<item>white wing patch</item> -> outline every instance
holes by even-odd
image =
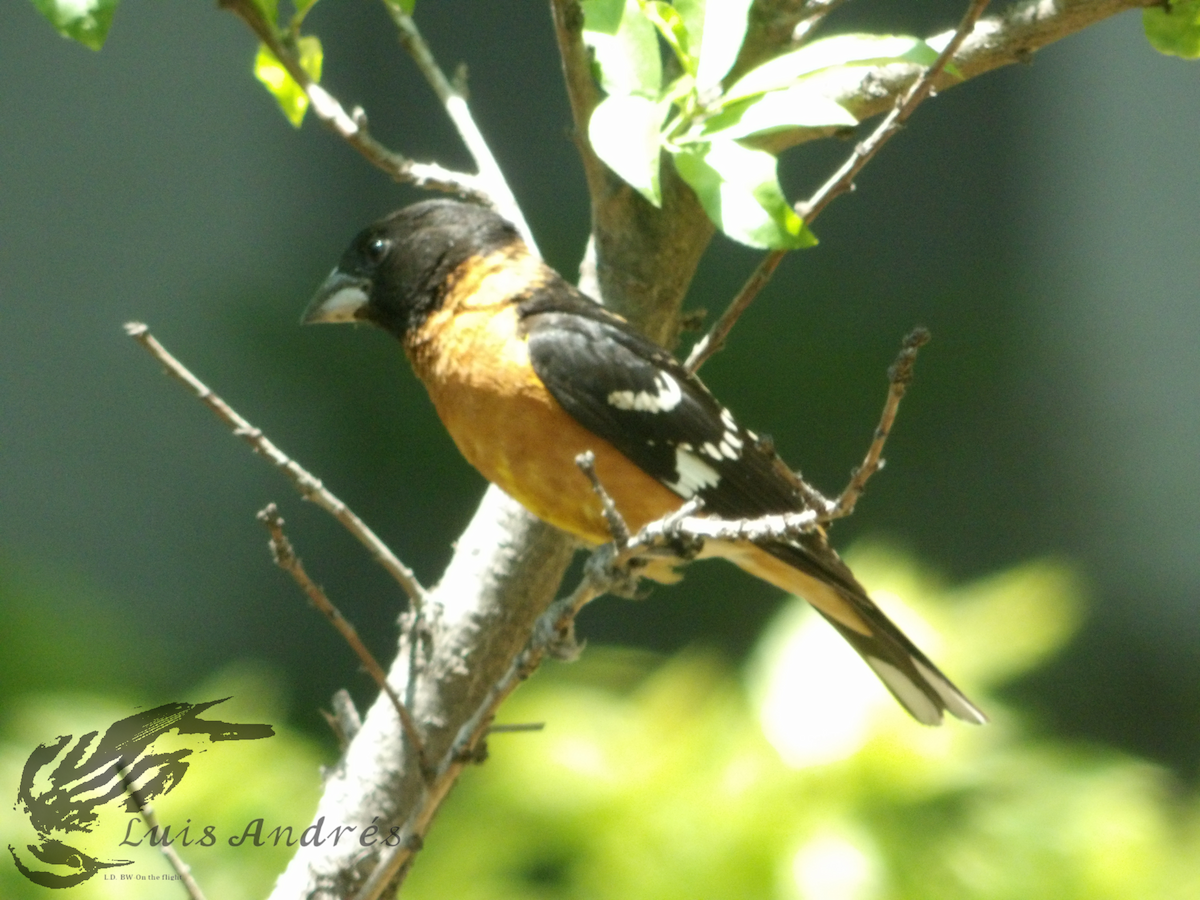
[[[626,390],[610,392],[606,398],[609,405],[623,410],[653,412],[668,412],[676,408],[681,402],[683,398],[682,390],[677,380],[667,372],[661,372],[655,377],[655,391],[636,391]]]
[[[675,451],[675,468],[678,479],[673,483],[664,481],[667,487],[686,499],[689,499],[699,492],[719,484],[720,474],[691,451],[691,445],[680,444]]]

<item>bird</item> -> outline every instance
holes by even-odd
[[[593,453],[595,475],[632,532],[698,499],[702,513],[730,520],[806,510],[800,480],[778,456],[771,442],[746,428],[673,355],[567,281],[531,251],[513,225],[485,206],[436,198],[406,206],[358,232],[305,310],[302,323],[369,323],[396,337],[460,453],[483,475],[541,519],[596,547],[613,540],[598,493],[575,459],[584,452]],[[941,725],[945,711],[970,724],[988,719],[877,606],[831,546],[822,527],[797,536],[764,542],[708,541],[699,555],[723,557],[757,578],[805,599],[849,642],[904,708],[921,724]],[[649,571],[656,580],[672,581],[672,574]]]

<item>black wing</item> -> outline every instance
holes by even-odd
[[[519,306],[534,371],[561,406],[585,428],[608,441],[640,468],[685,499],[701,497],[705,512],[724,518],[747,518],[806,509],[797,479],[769,447],[736,423],[731,414],[673,356],[564,282],[555,279]],[[849,628],[819,596],[807,597],[868,662],[900,702],[920,720],[929,724],[940,722],[943,708],[968,721],[983,722],[986,718],[874,604],[819,530],[790,540],[763,544],[764,551],[833,589],[850,606],[868,633]]]
[[[520,306],[533,369],[557,401],[585,428],[609,442],[643,470],[684,498],[701,497],[705,511],[724,518],[744,518],[804,509],[796,479],[767,445],[736,423],[732,415],[672,356],[611,313],[562,282],[549,287]]]
[[[700,497],[705,513],[734,520],[806,509],[796,478],[769,445],[741,426],[696,377],[666,351],[634,330],[630,325],[560,280],[544,288],[520,306],[533,369],[557,401],[585,428],[608,441],[644,471],[685,499]],[[817,533],[786,542],[775,542],[764,548],[786,562],[859,598],[867,596],[852,574]]]

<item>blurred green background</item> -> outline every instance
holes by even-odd
[[[1001,721],[983,737],[887,731],[896,741],[962,743],[967,775],[876,811],[829,798],[845,787],[906,778],[901,763],[844,762],[800,775],[766,752],[756,700],[740,695],[737,677],[785,598],[717,563],[692,568],[686,581],[639,604],[607,599],[584,611],[579,631],[593,643],[633,648],[534,680],[527,713],[565,732],[582,701],[552,679],[586,680],[620,718],[710,670],[715,700],[695,699],[699,726],[759,745],[760,776],[807,816],[763,839],[733,819],[777,816],[779,810],[730,804],[726,841],[684,808],[662,816],[695,823],[716,852],[737,854],[736,840],[763,850],[754,877],[713,895],[759,896],[791,878],[811,840],[864,861],[863,894],[817,891],[820,897],[914,896],[896,865],[909,838],[923,874],[956,802],[981,803],[989,791],[1030,797],[996,814],[995,829],[1039,834],[1059,827],[1036,783],[1094,802],[1130,823],[1131,847],[1195,851],[1191,791],[1200,763],[1200,465],[1200,259],[1193,225],[1200,195],[1200,69],[1150,50],[1136,15],[1125,15],[931,101],[818,223],[821,246],[789,259],[704,375],[715,392],[819,486],[837,491],[871,435],[899,337],[919,322],[933,331],[880,474],[854,517],[833,532],[839,547],[884,540],[938,584],[964,584],[1036,559],[1061,559],[1077,577],[1082,622],[1070,641],[997,679],[974,682],[953,638],[1001,659],[1017,625],[947,632],[932,654],[968,689],[997,689]],[[251,662],[244,692],[269,691],[273,723],[295,727],[296,785],[315,781],[312,759],[335,753],[317,709],[342,685],[363,702],[373,693],[342,644],[270,562],[255,511],[275,499],[309,568],[381,657],[392,647],[400,594],[352,541],[219,426],[120,331],[123,321],[141,319],[209,384],[351,504],[431,584],[483,489],[448,441],[394,343],[374,331],[298,328],[302,306],[360,225],[420,195],[392,184],[311,121],[295,133],[249,74],[254,47],[243,25],[205,3],[124,0],[106,49],[97,54],[58,38],[27,2],[0,5],[0,634],[0,720],[7,764],[69,726],[30,727],[30,710],[208,700],[205,682]],[[574,278],[589,224],[545,5],[426,1],[417,19],[446,69],[467,62],[473,106],[551,263]],[[468,159],[375,5],[324,3],[308,19],[326,45],[325,81],[347,104],[362,103],[378,136],[414,157],[465,168]],[[847,5],[836,26],[927,33],[953,25],[960,4],[861,2]],[[753,267],[756,254],[718,239],[697,276],[688,305],[718,311]],[[850,148],[833,141],[785,156],[784,181],[792,197],[813,189]],[[584,889],[562,860],[584,858],[571,834],[559,855],[531,865],[523,896]],[[511,736],[531,757],[496,759],[472,778],[494,792],[549,746]],[[561,815],[628,826],[604,801],[583,799]],[[1045,896],[1168,896],[1135,888]],[[542,828],[553,812],[512,814]],[[1032,615],[1015,591],[1011,618]],[[710,767],[726,752],[705,739]]]

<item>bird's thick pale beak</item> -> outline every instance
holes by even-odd
[[[336,268],[328,277],[311,300],[302,317],[301,324],[327,323],[342,323],[358,321],[363,318],[363,311],[368,303],[371,284],[368,279],[346,274]]]

